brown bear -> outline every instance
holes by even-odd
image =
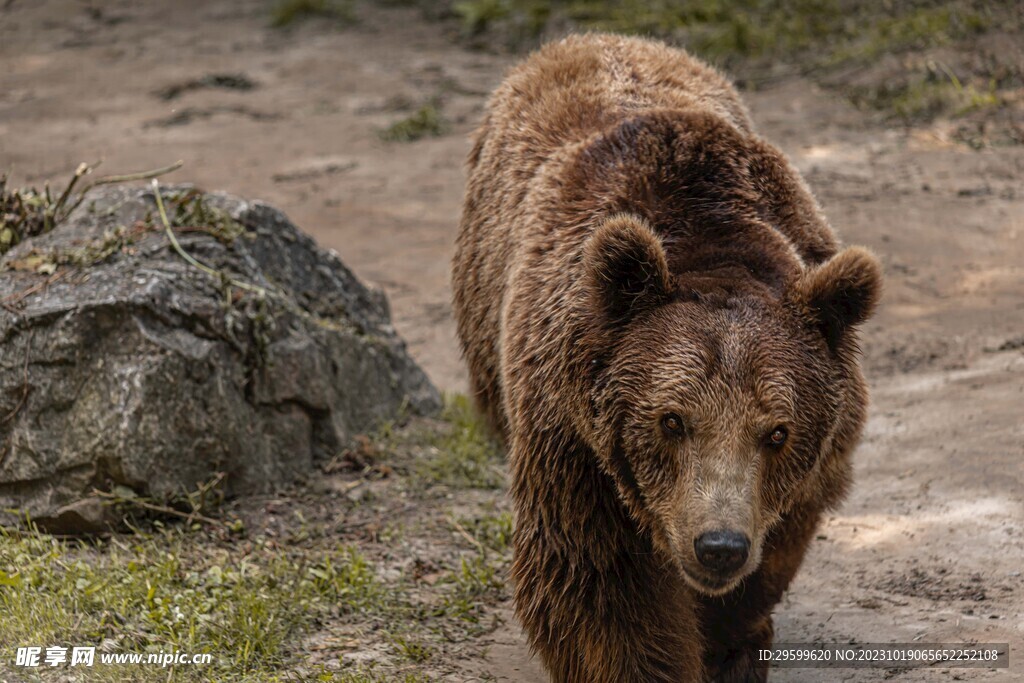
[[[553,680],[582,683],[668,681],[764,681],[768,675],[756,652],[773,641],[772,611],[795,575],[822,514],[841,500],[851,478],[850,456],[864,423],[867,398],[855,327],[873,313],[881,289],[881,270],[874,256],[859,248],[842,249],[802,179],[781,153],[757,135],[735,90],[717,72],[683,52],[649,40],[587,34],[548,45],[514,68],[490,100],[469,157],[469,178],[453,270],[454,309],[476,401],[507,444],[515,519],[513,576],[516,613]]]

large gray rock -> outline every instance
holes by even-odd
[[[219,194],[202,195],[199,204],[181,188],[162,188],[184,250],[224,275],[204,273],[173,250],[157,216],[151,190],[116,188],[92,192],[66,223],[9,251],[0,262],[0,507],[16,508],[50,529],[85,530],[104,521],[91,491],[130,490],[159,499],[181,495],[223,471],[229,494],[265,491],[310,473],[318,460],[333,455],[354,437],[404,413],[430,413],[439,407],[439,395],[391,327],[385,296],[362,285],[335,254],[323,250],[272,207]],[[240,281],[266,289],[266,295],[236,286]]]

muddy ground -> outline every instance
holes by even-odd
[[[973,149],[951,142],[944,121],[914,128],[887,127],[798,76],[745,95],[759,130],[789,154],[808,180],[844,241],[873,248],[884,261],[888,283],[881,312],[865,329],[864,350],[874,398],[866,437],[856,456],[857,484],[845,506],[826,521],[800,575],[776,615],[778,641],[1010,642],[1012,670],[777,672],[774,680],[1024,680],[1024,237],[1024,146]],[[357,25],[312,20],[285,30],[269,28],[268,1],[96,2],[18,0],[0,4],[0,163],[16,184],[61,184],[79,162],[103,160],[102,173],[137,171],[184,159],[185,167],[167,179],[267,200],[340,255],[361,277],[386,289],[399,330],[439,388],[457,392],[466,389],[449,304],[448,274],[462,191],[466,136],[511,57],[464,50],[414,10],[357,5]],[[476,658],[461,669],[507,681],[535,681],[540,676],[505,606],[487,649],[450,656]],[[377,132],[432,99],[449,122],[445,135],[409,143],[383,143]],[[180,88],[214,74],[243,75],[252,88],[236,79],[206,79],[206,87]]]

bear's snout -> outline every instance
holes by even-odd
[[[698,560],[703,567],[717,574],[733,574],[743,567],[748,558],[750,549],[750,540],[747,535],[740,532],[727,530],[717,530],[704,533],[694,540],[694,549]]]

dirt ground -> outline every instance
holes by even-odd
[[[800,575],[776,615],[777,641],[1010,642],[1011,670],[778,670],[772,680],[1024,680],[1024,256],[1024,146],[973,150],[950,142],[942,121],[919,129],[882,128],[836,96],[796,76],[745,96],[760,132],[787,152],[807,178],[845,242],[874,248],[886,264],[887,286],[881,313],[866,327],[863,346],[874,399],[866,437],[856,456],[857,485],[843,509],[826,521]],[[284,30],[270,29],[266,0],[184,0],[180,2],[17,0],[0,4],[0,165],[17,185],[62,184],[79,162],[103,160],[102,173],[138,171],[184,159],[185,167],[166,179],[270,201],[389,296],[397,328],[438,386],[452,392],[466,389],[449,303],[449,267],[461,199],[467,138],[488,93],[512,58],[462,49],[413,10],[358,5],[358,24],[347,28],[319,20]],[[542,679],[508,614],[478,669],[506,682]],[[450,123],[447,134],[410,143],[383,143],[376,132],[433,98]],[[160,92],[214,74],[243,74],[254,86],[189,88],[169,100]]]

